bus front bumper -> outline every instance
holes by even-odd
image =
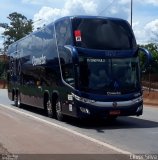
[[[78,101],[75,102],[77,114],[76,113],[77,117],[82,118],[94,117],[98,117],[102,118],[112,116],[138,116],[142,115],[143,111],[143,100],[142,100],[130,105],[128,104],[122,104],[122,107],[120,103],[117,107],[117,103],[115,102],[110,102],[114,105],[112,107],[109,103],[109,107],[106,103],[105,107],[104,105],[102,105],[101,106],[89,104]]]

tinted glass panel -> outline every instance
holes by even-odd
[[[131,30],[129,25],[126,21],[122,20],[116,20],[96,19],[86,19],[76,18],[74,19],[73,20],[73,28],[75,45],[79,47],[94,49],[105,50],[115,50],[115,49],[119,50],[126,49],[130,49],[136,46],[135,38],[134,38],[132,30]]]
[[[69,19],[65,19],[63,20],[62,20],[56,23],[55,26],[56,32],[57,42],[58,46],[71,45],[72,43],[71,28],[70,24],[71,24]]]
[[[60,62],[62,71],[62,76],[65,82],[74,87],[75,85],[75,80],[74,76],[75,78],[74,67],[72,60],[72,57],[70,51],[65,49],[64,51],[65,55],[64,57],[60,58]]]
[[[79,88],[84,91],[89,91],[100,94],[107,94],[110,92],[117,92],[120,94],[132,92],[139,88],[140,77],[139,76],[139,63],[138,58],[117,59],[97,59],[89,57],[89,58],[80,57],[79,73]]]
[[[72,45],[71,25],[71,24],[69,19],[64,19],[57,22],[56,22],[55,26],[57,42],[59,55],[60,59],[60,63],[62,72],[62,77],[65,82],[70,85],[74,87],[75,85],[74,71],[74,67],[73,65],[71,52],[64,47],[66,45]]]

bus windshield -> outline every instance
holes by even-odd
[[[93,93],[104,94],[104,95],[109,93],[112,92],[121,94],[128,93],[135,91],[140,88],[139,86],[140,82],[139,69],[139,62],[138,58],[134,58],[114,59],[100,59],[80,57],[79,70],[78,69],[79,79],[79,86],[80,90],[85,91],[89,91]]]
[[[85,48],[101,50],[126,50],[131,49],[136,47],[136,42],[132,31],[129,25],[126,21],[122,20],[104,19],[99,18],[95,19],[78,18],[74,18],[72,24],[74,35],[74,40],[75,46]]]

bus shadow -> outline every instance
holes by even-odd
[[[113,121],[110,121],[106,119],[101,119],[77,120],[78,119],[67,118],[66,124],[67,123],[74,126],[85,129],[94,129],[98,131],[99,132],[104,132],[105,129],[111,130],[118,129],[126,129],[143,128],[158,128],[158,122],[148,120],[140,119],[136,117],[119,117],[119,118]]]
[[[71,125],[75,127],[86,129],[94,129],[98,131],[99,132],[103,132],[103,130],[108,129],[108,130],[121,129],[126,129],[143,128],[158,128],[158,122],[153,121],[149,120],[142,119],[135,117],[119,117],[115,120],[111,121],[106,119],[84,119],[82,120],[70,117],[66,117],[64,122],[63,123]],[[46,116],[43,109],[40,109],[38,108],[25,105],[23,105],[22,108],[23,109],[40,115],[45,116]]]
[[[37,114],[44,116],[46,115],[43,109],[42,109],[28,105],[22,104],[22,106],[20,108],[27,111]],[[13,104],[12,105],[13,107],[17,107]]]

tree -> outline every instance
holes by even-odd
[[[152,55],[153,61],[152,66],[152,70],[154,73],[158,73],[158,45],[154,44],[155,43],[151,43],[146,45],[141,45],[141,47],[143,47],[149,50]],[[143,57],[142,60],[143,62]]]
[[[4,32],[3,34],[6,38],[5,42],[4,44],[7,49],[9,45],[14,42],[22,38],[31,32],[32,32],[33,28],[32,24],[33,24],[32,20],[27,20],[27,18],[23,15],[19,13],[15,12],[14,12],[10,14],[9,13],[9,17],[6,17],[11,21],[9,26],[7,28],[6,27]]]

